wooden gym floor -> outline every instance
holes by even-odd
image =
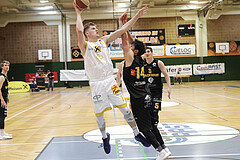
[[[35,93],[30,92],[26,93],[10,94],[10,102],[8,105],[8,116],[6,120],[6,132],[13,135],[13,140],[0,140],[0,160],[31,160],[37,158],[53,137],[63,137],[82,136],[83,134],[93,130],[97,130],[97,126],[94,114],[91,100],[89,87],[82,88],[74,88],[70,89],[62,88],[56,88],[53,92],[42,91]],[[160,122],[165,124],[170,123],[194,123],[216,125],[230,127],[238,130],[238,137],[240,126],[240,81],[217,81],[213,82],[192,82],[179,85],[179,84],[172,85],[172,98],[168,100],[164,87],[163,102],[176,102],[180,105],[169,107],[164,107],[160,114]],[[118,109],[115,112],[109,111],[105,113],[106,124],[108,127],[127,125]],[[97,157],[100,159],[105,157]],[[177,159],[182,159],[178,157]]]

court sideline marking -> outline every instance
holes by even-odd
[[[223,120],[225,121],[229,121],[227,120],[212,113],[206,111],[193,105],[187,103],[173,97],[170,97],[173,99],[177,101],[192,107],[202,111],[213,116]],[[164,91],[162,92],[166,93],[168,92]]]
[[[236,100],[240,100],[239,98],[235,98],[226,96],[219,94],[212,93],[204,91],[201,89],[196,87],[195,89],[197,89],[201,91],[199,92],[203,92],[208,94],[215,95],[222,97],[231,99]]]
[[[56,95],[43,101],[33,106],[18,113],[6,119],[5,121],[7,121],[23,113],[36,107],[54,98],[59,95]]]
[[[215,154],[199,155],[190,155],[174,156],[170,156],[169,159],[178,158],[193,158],[208,157],[216,157],[214,156],[221,158],[219,157],[226,156],[239,156],[240,154],[238,153],[235,153],[231,154]],[[124,158],[124,160],[134,160],[147,159],[145,158],[150,159],[154,159],[157,157],[137,157],[135,158]],[[105,159],[92,159],[95,160],[107,160]],[[108,159],[111,160],[120,160],[118,159]]]

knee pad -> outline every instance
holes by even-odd
[[[131,111],[128,107],[123,107],[125,108],[120,108],[120,110],[123,114],[125,119],[128,123],[131,122],[135,121],[134,120],[134,118]]]
[[[100,130],[105,130],[105,123],[104,116],[102,115],[98,117],[96,117],[98,126]]]
[[[129,111],[128,113],[124,115],[125,120],[128,122],[133,122],[134,120],[134,118],[131,112]]]

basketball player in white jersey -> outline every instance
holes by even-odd
[[[113,75],[113,65],[111,60],[109,51],[108,46],[109,44],[131,28],[139,18],[147,12],[148,8],[145,7],[138,11],[136,15],[127,23],[119,29],[109,35],[104,36],[100,38],[98,31],[95,24],[90,22],[84,26],[83,25],[81,17],[82,10],[78,9],[74,3],[75,10],[77,15],[76,29],[78,40],[78,45],[84,58],[84,62],[86,74],[90,81],[91,92],[94,109],[98,126],[101,132],[103,141],[104,150],[108,155],[112,149],[109,143],[110,138],[110,134],[106,132],[105,127],[104,112],[111,109],[110,102],[115,108],[119,108],[128,124],[130,125],[133,130],[134,135],[136,140],[140,141],[143,145],[148,147],[150,145],[146,140],[139,132],[132,114],[129,108],[126,103],[124,98],[117,84]],[[85,39],[85,35],[88,40],[87,42]]]

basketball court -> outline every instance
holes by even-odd
[[[240,0],[208,0],[204,1],[176,0],[90,0],[76,0],[78,6],[86,9],[80,14],[84,25],[92,21],[97,27],[94,44],[99,42],[99,46],[87,48],[87,52],[95,54],[98,60],[93,63],[85,63],[78,43],[79,39],[76,32],[76,25],[77,15],[73,5],[73,0],[0,0],[0,60],[8,60],[10,64],[10,69],[8,73],[8,80],[16,84],[15,88],[9,85],[9,92],[8,115],[5,120],[6,132],[13,135],[13,139],[0,140],[0,160],[141,160],[156,160],[156,151],[152,146],[146,147],[135,141],[132,130],[127,124],[121,112],[117,109],[113,109],[104,113],[106,124],[106,130],[110,135],[111,154],[105,154],[102,143],[102,137],[97,124],[92,101],[88,78],[85,71],[85,64],[92,66],[100,64],[107,64],[111,67],[110,61],[104,61],[103,57],[111,58],[113,64],[115,77],[118,71],[118,67],[124,59],[121,37],[117,38],[109,45],[98,39],[97,35],[106,36],[111,34],[119,28],[118,18],[128,9],[127,18],[132,19],[136,13],[140,17],[129,31],[132,37],[137,39],[152,47],[154,58],[162,60],[171,79],[171,100],[167,96],[167,86],[164,82],[162,104],[162,110],[159,114],[159,129],[166,145],[173,154],[168,159],[183,160],[240,160],[240,76],[239,71],[240,65]],[[54,91],[46,91],[49,80],[47,70],[53,71],[54,79]],[[41,92],[29,92],[30,86],[35,80]],[[129,96],[125,88],[121,90],[129,105]],[[149,8],[146,15],[137,11],[146,6]],[[136,74],[135,70],[131,70],[131,75]],[[100,70],[97,74],[107,73]],[[157,67],[157,63],[153,62],[153,66]],[[137,72],[142,74],[142,67],[141,72],[135,68]]]
[[[14,94],[10,96],[11,102],[9,105],[9,115],[7,119],[7,131],[13,134],[14,139],[8,140],[0,141],[0,151],[2,159],[35,159],[42,160],[46,159],[51,160],[80,159],[84,160],[89,159],[103,160],[106,159],[122,159],[126,160],[155,159],[155,152],[153,147],[146,148],[134,141],[131,129],[126,123],[118,109],[106,112],[105,116],[106,120],[107,130],[111,135],[111,153],[107,156],[101,146],[101,136],[96,123],[90,96],[90,92],[89,87],[75,88],[70,89],[60,88],[56,88],[54,92],[42,91],[38,93],[30,93]],[[167,102],[160,113],[160,121],[159,128],[167,145],[170,149],[172,153],[171,159],[192,159],[196,160],[205,159],[209,160],[224,159],[234,160],[240,159],[240,151],[239,153],[240,142],[239,127],[240,81],[222,81],[220,82],[192,82],[181,85],[172,85],[172,98],[168,99],[165,91],[163,94],[163,101]]]

